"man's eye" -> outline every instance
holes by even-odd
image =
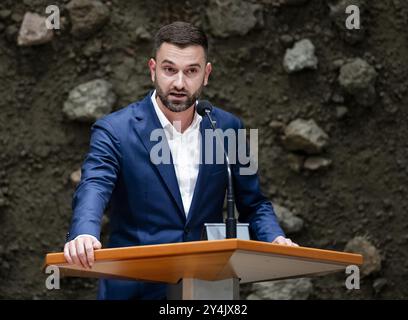
[[[187,72],[187,73],[192,74],[196,73],[199,71],[196,69],[189,69]]]
[[[165,67],[164,70],[167,72],[172,73],[176,70],[173,68],[169,67]]]

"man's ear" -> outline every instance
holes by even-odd
[[[149,70],[150,70],[151,78],[152,82],[156,81],[155,80],[156,62],[154,59],[155,58],[150,58],[148,62]]]
[[[212,66],[211,63],[207,63],[205,69],[204,85],[205,87],[208,83],[209,76],[212,70]]]

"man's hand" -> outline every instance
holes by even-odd
[[[66,243],[64,249],[64,256],[68,263],[77,265],[86,268],[91,268],[94,262],[94,249],[100,249],[102,246],[100,242],[96,238],[92,236],[87,236],[83,235],[85,236],[80,236],[75,239],[71,241]]]
[[[277,244],[291,246],[300,246],[292,241],[291,239],[283,237],[284,236],[279,236],[275,238],[275,240],[271,243]]]

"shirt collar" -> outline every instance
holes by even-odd
[[[174,128],[172,123],[169,121],[160,108],[156,100],[156,91],[155,89],[151,97],[152,104],[153,102],[154,109],[158,117],[161,124],[164,129],[170,129]],[[197,129],[203,117],[199,115],[195,109],[193,120],[189,127],[184,131],[184,133],[191,130],[192,129]],[[198,101],[196,101],[197,105]]]

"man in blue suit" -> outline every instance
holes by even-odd
[[[223,206],[227,183],[226,164],[205,163],[207,149],[201,139],[206,129],[212,129],[209,120],[196,112],[196,102],[207,83],[212,67],[207,60],[208,48],[207,37],[201,30],[187,23],[176,22],[160,28],[155,38],[155,55],[149,61],[149,68],[155,89],[143,99],[100,119],[93,125],[89,152],[83,164],[81,179],[73,198],[73,219],[64,250],[65,258],[69,263],[91,268],[94,261],[94,249],[101,249],[100,236],[101,219],[107,204],[111,202],[110,237],[108,247],[117,247],[169,243],[200,240],[204,223],[223,222]],[[257,173],[242,176],[240,169],[244,166],[237,163],[232,165],[235,198],[240,222],[249,222],[252,236],[256,240],[296,246],[291,240],[286,238],[277,221],[272,205],[261,192]],[[148,282],[102,279],[100,283],[98,297],[102,299],[166,299],[166,285]],[[239,118],[218,108],[213,108],[211,114],[218,127],[223,130],[232,129],[236,132],[245,127]],[[157,130],[164,132],[161,142],[163,154],[167,150],[171,156],[169,162],[156,163],[152,157],[158,142],[151,134]]]

